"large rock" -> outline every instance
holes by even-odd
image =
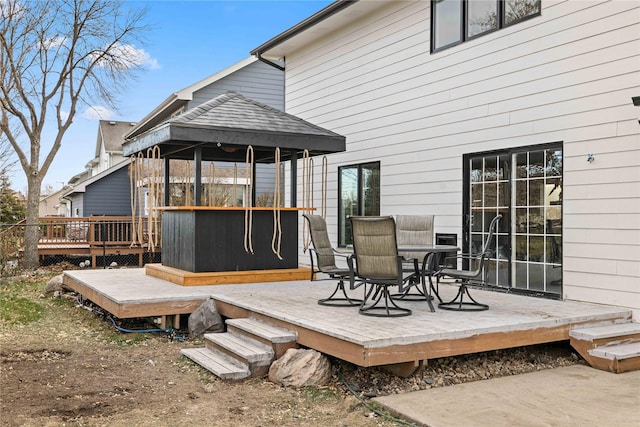
[[[70,292],[74,291],[63,283],[63,277],[64,273],[54,277],[50,279],[47,283],[45,287],[45,294],[51,294],[57,292]]]
[[[198,338],[207,332],[224,332],[224,323],[220,315],[217,311],[217,308],[213,299],[208,299],[195,310],[188,318],[188,326],[190,337],[194,338]]]
[[[316,351],[311,349],[288,349],[282,357],[272,363],[268,376],[270,381],[287,386],[299,387],[312,386],[321,386],[327,384],[331,378],[331,365],[327,357]]]

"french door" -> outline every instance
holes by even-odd
[[[557,297],[562,294],[562,143],[555,143],[486,153],[469,154],[464,156],[464,201],[463,248],[465,252],[476,253],[480,251],[488,238],[487,231],[489,223],[498,213],[502,214],[496,238],[492,243],[492,255],[485,267],[482,278],[483,282],[490,286]]]

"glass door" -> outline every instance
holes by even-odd
[[[560,296],[562,292],[562,144],[547,144],[547,145],[495,152],[464,155],[465,198],[464,203],[465,220],[463,234],[463,248],[466,253],[478,253],[486,242],[488,225],[498,213],[502,214],[496,238],[492,243],[492,255],[482,275],[482,280],[485,285]]]

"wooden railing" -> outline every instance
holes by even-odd
[[[105,245],[116,246],[124,246],[131,245],[146,246],[149,242],[149,218],[136,218],[135,224],[130,216],[92,216],[90,217],[39,217],[39,244],[87,244],[91,246]],[[156,229],[160,230],[159,223]]]

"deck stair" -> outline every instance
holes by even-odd
[[[631,322],[600,326],[574,329],[570,331],[570,343],[592,367],[616,373],[620,373],[629,371],[640,370],[640,323]]]
[[[182,354],[224,380],[240,380],[250,377],[260,377],[266,375],[272,362],[283,355],[287,349],[297,347],[296,334],[288,330],[268,324],[252,318],[241,318],[226,320],[227,332],[204,334],[205,348],[190,348],[181,350]]]

